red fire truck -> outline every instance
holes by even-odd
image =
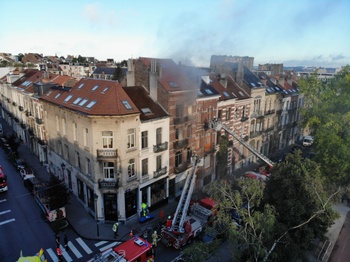
[[[135,236],[135,237],[113,248],[108,249],[100,254],[97,255],[92,259],[87,262],[97,262],[101,261],[116,262],[116,261],[121,262],[154,262],[154,251],[152,245],[144,239],[140,237]]]
[[[4,173],[1,165],[0,168],[0,192],[4,192],[8,190],[7,181],[7,177]]]

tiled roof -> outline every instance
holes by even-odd
[[[67,92],[67,89],[57,88],[58,89],[53,88],[40,97],[41,99],[59,106],[88,115],[114,116],[119,115],[137,114],[139,111],[135,105],[118,82],[114,81],[87,78],[83,78]]]
[[[44,73],[43,71],[39,71],[36,69],[28,69],[24,71],[24,75],[13,83],[12,85],[22,89],[28,92],[34,93],[33,87],[33,83],[36,83],[42,81]]]
[[[211,75],[210,77],[213,82],[212,81],[212,85],[221,95],[221,96],[219,100],[238,99],[237,100],[247,99],[251,97],[246,93],[244,89],[240,88],[230,75],[226,75],[225,78],[227,82],[225,87],[221,84],[218,78],[219,77],[215,75]]]
[[[140,111],[141,115],[140,114],[140,119],[143,121],[147,121],[147,120],[159,118],[163,117],[167,117],[168,115],[159,104],[152,100],[152,99],[149,95],[149,94],[145,89],[144,87],[135,86],[133,87],[123,87],[124,90]]]

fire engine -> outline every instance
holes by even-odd
[[[177,249],[179,249],[186,244],[191,242],[194,238],[198,237],[203,230],[212,214],[211,210],[204,207],[198,203],[194,203],[190,208],[190,203],[192,195],[194,188],[196,177],[196,173],[199,166],[203,165],[202,160],[197,156],[192,156],[192,162],[193,168],[191,173],[187,176],[184,188],[181,195],[174,217],[172,219],[171,224],[172,225],[168,224],[162,227],[161,234],[161,238],[162,242],[168,246],[172,246]]]
[[[154,261],[154,251],[152,245],[144,239],[140,237],[135,236],[135,237],[115,247],[106,250],[100,254],[94,255],[96,256],[87,262],[146,262],[150,262]]]
[[[1,165],[0,168],[0,192],[4,192],[8,190],[7,181],[7,177],[4,173]]]

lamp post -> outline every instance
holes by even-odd
[[[97,232],[97,236],[99,236],[99,225],[97,213],[97,204],[98,196],[95,192],[94,194],[94,198],[95,208],[95,216],[96,226]]]

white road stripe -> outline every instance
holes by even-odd
[[[5,210],[7,211],[0,212],[0,216],[1,215],[11,212],[11,210]]]
[[[86,252],[87,254],[91,254],[93,252],[86,244],[81,238],[77,238],[76,240]]]
[[[78,250],[72,243],[70,240],[68,243],[69,248],[74,254],[77,258],[81,258],[82,256],[82,255]]]
[[[104,247],[99,249],[101,253],[102,252],[106,250],[115,246],[121,242],[114,242]]]
[[[49,255],[53,261],[54,262],[58,262],[58,258],[55,253],[51,248],[47,249],[46,250],[46,251]]]
[[[13,218],[11,219],[0,222],[0,225],[6,224],[12,222],[16,220]]]
[[[62,245],[60,245],[61,251],[62,249],[62,254],[66,261],[68,262],[72,262],[73,260],[72,259]],[[69,243],[68,244],[69,246]]]
[[[5,199],[1,200],[0,199],[0,203],[8,201]]]
[[[95,243],[95,246],[98,247],[108,242],[106,241],[101,241],[97,243]]]

